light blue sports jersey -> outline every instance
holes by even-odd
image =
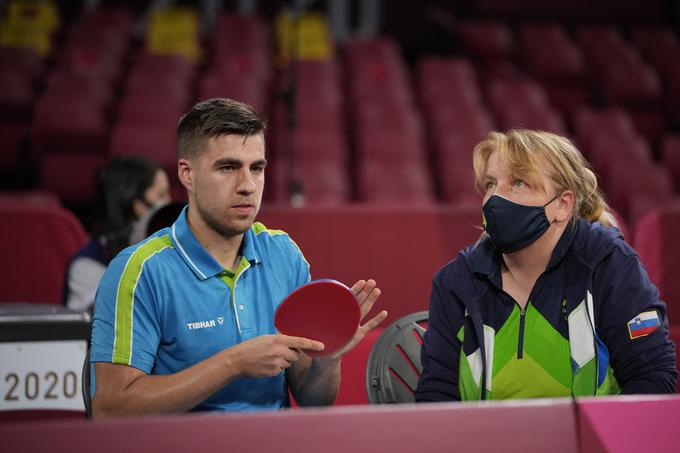
[[[96,297],[92,336],[91,362],[107,362],[132,366],[150,374],[171,374],[189,367],[229,347],[261,335],[275,333],[274,314],[278,306],[289,293],[310,280],[309,265],[295,243],[282,231],[268,229],[257,222],[245,233],[241,251],[242,257],[236,273],[226,270],[200,245],[187,224],[186,207],[172,227],[163,229],[140,243],[124,250],[111,262],[99,285]],[[284,373],[271,378],[238,378],[194,409],[237,411],[275,409],[288,405],[288,394]]]

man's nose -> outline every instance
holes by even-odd
[[[256,184],[254,178],[249,169],[245,169],[239,173],[240,175],[238,183],[237,190],[240,193],[253,193],[256,189]]]

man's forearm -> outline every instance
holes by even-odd
[[[242,374],[235,363],[232,350],[227,349],[191,367],[176,373],[167,375],[151,375],[141,374],[124,389],[116,390],[98,380],[97,390],[93,400],[93,416],[98,417],[108,417],[137,415],[181,413],[192,409]],[[120,365],[104,364],[108,366],[118,366]]]

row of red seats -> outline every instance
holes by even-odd
[[[428,203],[435,200],[434,188],[430,174],[430,158],[425,145],[424,128],[411,91],[409,73],[394,42],[386,38],[372,41],[357,41],[349,43],[345,48],[345,65],[348,87],[348,110],[354,121],[352,132],[356,149],[357,187],[357,200],[375,202],[417,202]]]
[[[645,137],[654,141],[660,138],[669,121],[677,121],[680,115],[680,42],[672,29],[661,26],[631,26],[628,32],[629,41],[613,25],[578,25],[573,28],[573,39],[567,32],[567,28],[557,23],[522,23],[518,25],[516,37],[509,24],[499,21],[470,21],[457,28],[457,36],[464,52],[483,66],[488,73],[514,71],[511,61],[520,61],[531,75],[542,82],[555,106],[568,115],[591,99],[626,107],[633,116],[636,126]]]
[[[670,165],[665,162],[661,165],[655,162],[646,140],[638,134],[629,115],[621,109],[612,108],[599,110],[584,108],[577,111],[574,120],[575,136],[581,150],[593,166],[609,200],[615,209],[632,224],[650,204],[650,200],[664,201],[673,197],[673,183],[669,169]],[[680,159],[669,151],[666,158],[670,161]]]
[[[474,187],[472,165],[472,150],[488,131],[495,129],[493,117],[485,105],[482,93],[479,87],[476,71],[468,60],[462,59],[427,57],[420,60],[417,69],[417,90],[423,112],[428,125],[428,134],[436,162],[435,173],[438,183],[440,196],[443,201],[463,203],[469,201],[479,203],[479,195]]]
[[[176,122],[195,100],[193,90],[197,66],[178,55],[136,52],[125,70],[129,45],[131,17],[104,10],[98,13],[81,17],[69,32],[69,38],[55,69],[47,78],[47,90],[36,105],[33,121],[33,146],[40,161],[42,188],[58,192],[64,201],[72,203],[88,203],[91,199],[93,178],[96,170],[108,157],[123,154],[135,154],[147,156],[159,162],[169,174],[174,191],[178,196],[182,192],[176,177]],[[219,17],[213,45],[214,51],[205,75],[198,82],[198,97],[234,97],[243,99],[264,110],[271,70],[268,64],[270,58],[266,30],[259,19],[224,15]],[[242,49],[219,43],[240,42],[234,33],[246,33],[249,37]],[[82,35],[91,32],[102,39],[91,45]],[[64,174],[63,168],[79,167],[77,174]],[[122,95],[119,103],[116,94],[119,88]]]
[[[286,93],[274,102],[274,156],[270,182],[271,199],[278,201],[287,201],[293,196],[291,184],[300,183],[305,203],[341,203],[351,200],[352,196],[349,166],[351,157],[347,141],[341,75],[338,62],[333,58],[325,60],[303,60],[291,62],[277,84],[279,93]]]

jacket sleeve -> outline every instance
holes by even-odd
[[[623,394],[651,394],[674,393],[677,379],[677,371],[675,365],[675,346],[669,338],[668,321],[666,317],[666,304],[659,299],[658,290],[650,280],[637,255],[626,245],[619,247],[599,264],[594,272],[593,288],[595,300],[601,301],[599,315],[596,308],[596,321],[598,333],[609,350],[611,364]],[[646,312],[656,312],[661,325],[648,335],[631,339],[628,323],[640,314]]]
[[[463,322],[463,314],[460,303],[452,292],[446,289],[444,282],[444,274],[440,271],[434,278],[429,305],[429,316],[428,325],[421,352],[421,359],[423,370],[415,392],[415,401],[421,402],[460,401],[460,394],[458,385],[459,359],[461,344],[455,335]]]

